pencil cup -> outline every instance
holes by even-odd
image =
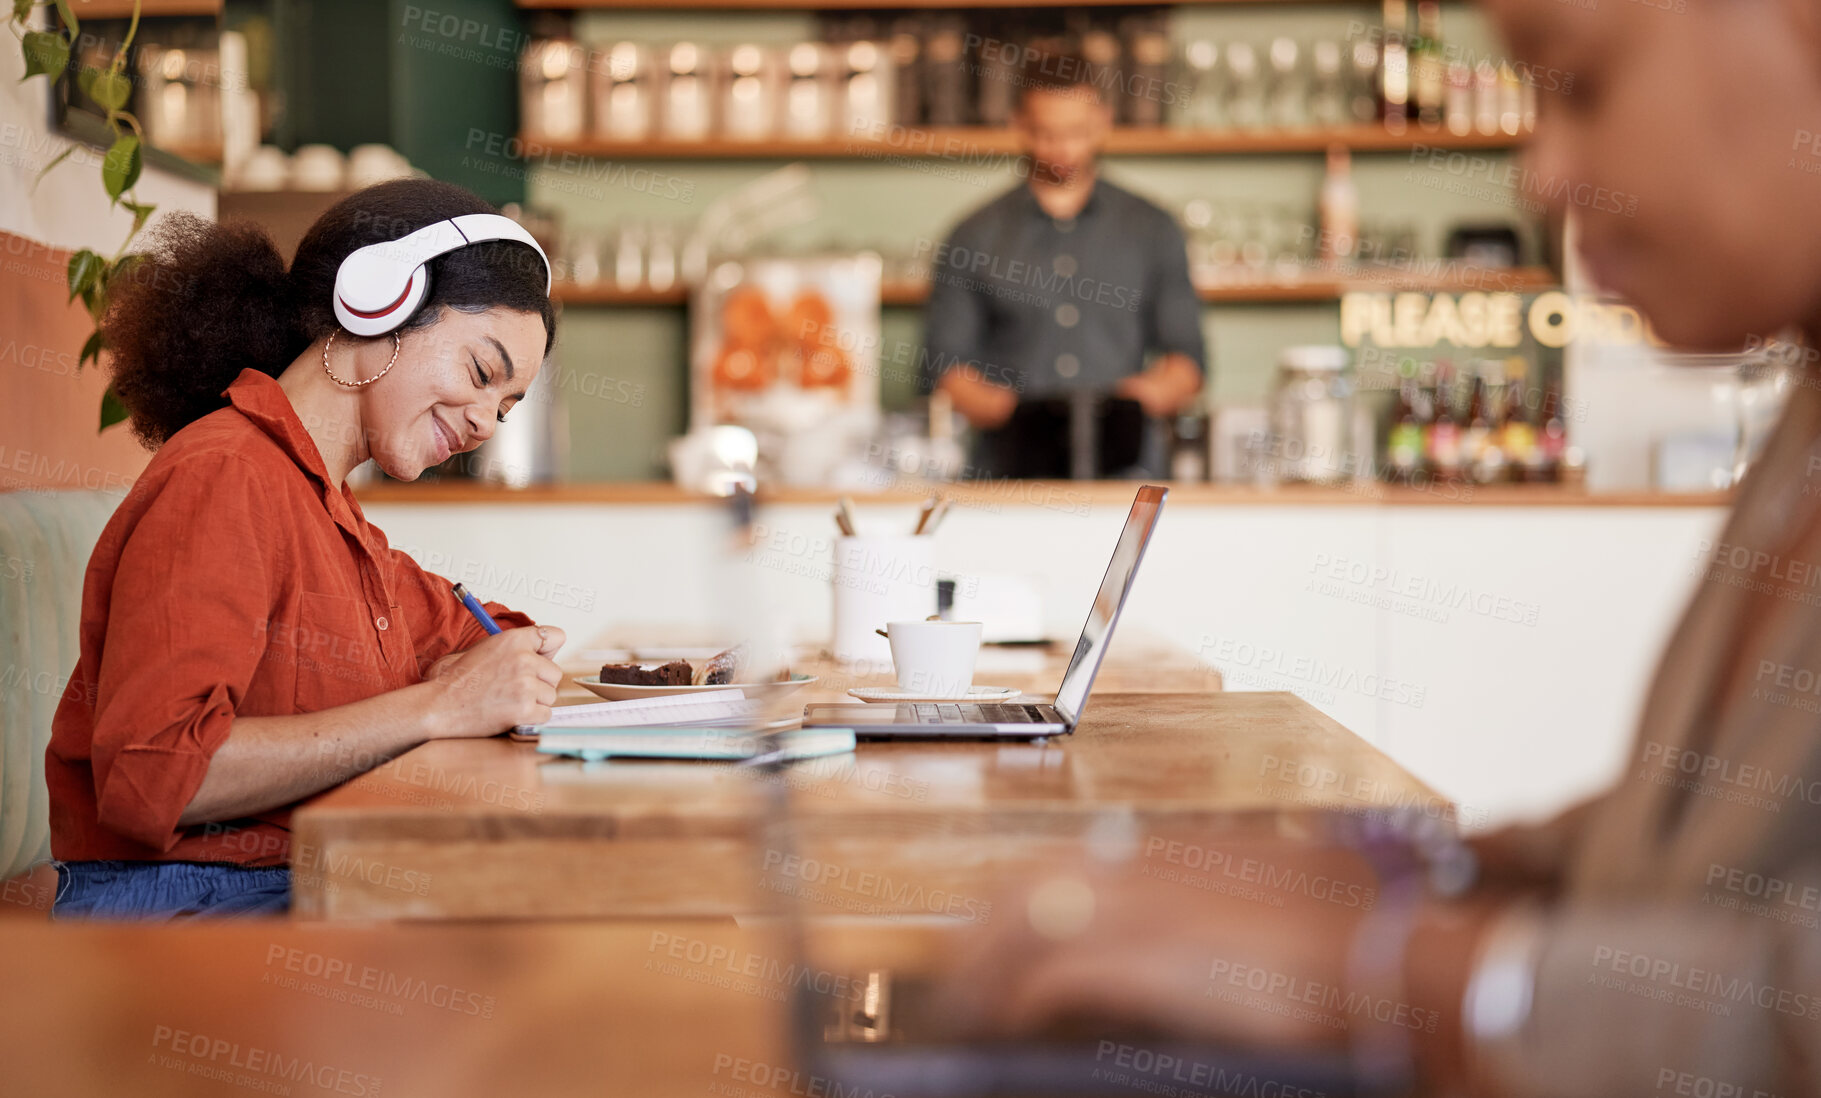
[[[874,631],[895,620],[921,620],[937,612],[937,591],[932,538],[921,535],[836,537],[832,577],[833,631],[831,649],[836,659],[845,662],[869,661],[883,669],[892,666],[889,641]]]

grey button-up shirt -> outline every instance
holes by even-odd
[[[1014,387],[1024,399],[1053,397],[1077,391],[1108,392],[1118,380],[1143,370],[1148,354],[1180,353],[1206,370],[1200,301],[1189,278],[1185,241],[1174,220],[1163,209],[1101,178],[1083,209],[1071,220],[1052,219],[1023,182],[966,218],[934,255],[922,383],[927,392],[947,368],[973,363],[989,381]]]

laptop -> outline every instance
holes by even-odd
[[[1169,489],[1146,485],[1139,490],[1052,704],[903,703],[892,706],[880,704],[823,704],[806,706],[803,725],[848,727],[861,739],[938,738],[986,738],[1041,739],[1074,731],[1150,539]]]

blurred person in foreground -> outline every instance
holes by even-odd
[[[1202,388],[1205,358],[1200,301],[1190,280],[1184,236],[1168,212],[1101,177],[1099,161],[1114,119],[1101,87],[1121,74],[1073,54],[1032,51],[1017,70],[1015,126],[1023,181],[968,216],[936,250],[926,319],[928,356],[923,385],[944,391],[978,433],[973,461],[979,475],[1051,478],[1070,476],[1072,435],[1089,428],[1071,419],[1074,404],[1090,415],[1094,476],[1166,476],[1163,437],[1155,422],[1189,408]]]
[[[1436,889],[1434,871],[1389,875],[1382,849],[1351,884],[1357,904],[1297,884],[1299,869],[1333,865],[1317,843],[1222,841],[1220,864],[1264,866],[1257,879],[1280,881],[1281,907],[1239,888],[1184,887],[1136,855],[1121,867],[1080,870],[1074,919],[1039,918],[1038,891],[959,964],[966,984],[995,994],[956,998],[977,1033],[1081,1018],[1300,1052],[1393,1050],[1422,1091],[1510,1096],[1821,1095],[1821,721],[1812,684],[1821,665],[1821,603],[1790,562],[1821,562],[1821,493],[1808,490],[1821,463],[1821,371],[1808,361],[1758,464],[1752,469],[1652,682],[1626,771],[1609,791],[1542,825],[1504,830],[1453,849],[1477,855],[1478,882]],[[1821,337],[1821,143],[1821,7],[1808,0],[1688,0],[1671,11],[1641,3],[1573,5],[1546,0],[1486,0],[1515,59],[1573,76],[1571,94],[1546,95],[1525,164],[1537,188],[1561,201],[1602,188],[1636,198],[1634,216],[1578,207],[1579,246],[1599,284],[1639,307],[1667,342],[1700,350],[1730,349],[1791,327]]]

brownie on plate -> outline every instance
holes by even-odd
[[[610,663],[602,666],[599,678],[603,684],[642,686],[685,686],[691,684],[693,672],[690,664],[683,660],[674,660],[664,663]]]

